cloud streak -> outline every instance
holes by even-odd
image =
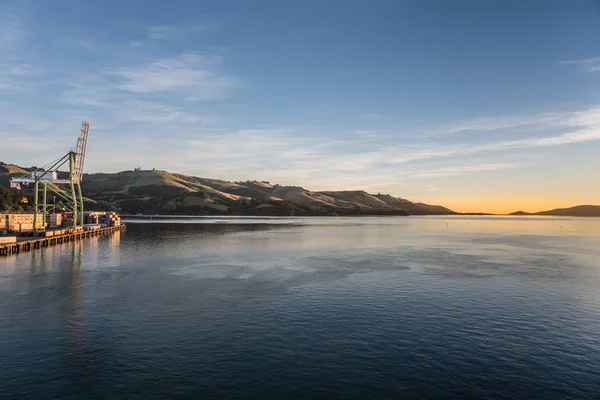
[[[23,42],[26,36],[26,31],[21,26],[21,24],[18,18],[12,14],[0,13],[0,54],[5,51],[14,49],[14,47]]]
[[[155,40],[182,40],[189,36],[203,32],[208,28],[203,24],[190,24],[186,25],[156,25],[148,28],[148,38]]]
[[[527,115],[494,117],[474,119],[457,123],[452,123],[447,126],[428,130],[427,132],[436,135],[447,135],[465,132],[487,132],[516,129],[525,130],[536,130],[552,128],[559,128],[583,126],[600,124],[600,107],[593,107],[586,110],[570,112],[552,112]]]
[[[23,60],[23,53],[22,48],[27,36],[27,31],[22,27],[19,19],[10,14],[0,14],[0,90],[13,92],[26,90],[32,88],[30,78],[42,72],[40,69],[35,67],[28,62]]]
[[[414,174],[413,176],[419,178],[436,178],[454,176],[475,172],[502,170],[519,168],[529,164],[520,162],[514,162],[512,163],[500,163],[478,164],[463,165],[457,166],[452,166],[421,171]]]
[[[550,137],[534,137],[508,141],[495,142],[479,145],[457,145],[443,146],[431,144],[427,145],[415,146],[411,148],[397,148],[389,149],[388,153],[392,162],[399,163],[405,163],[413,161],[442,157],[455,157],[490,152],[496,152],[510,150],[516,150],[540,147],[551,147],[600,140],[600,129],[595,128],[591,129],[578,130]],[[395,156],[391,155],[393,153],[399,154]]]
[[[154,92],[175,92],[191,100],[201,101],[221,99],[227,96],[237,83],[236,79],[218,73],[215,68],[220,62],[219,58],[204,56],[198,53],[188,52],[176,58],[160,59],[149,63],[131,67],[115,68],[107,73],[118,80],[116,88],[136,94],[142,94]]]
[[[29,64],[17,61],[13,59],[5,59],[0,62],[0,90],[9,91],[21,91],[30,89],[34,85],[31,81],[32,77],[41,73],[41,71]]]
[[[565,65],[573,65],[579,67],[583,71],[591,72],[595,72],[600,71],[600,57],[591,57],[591,58],[572,60],[559,61],[558,64]]]
[[[446,135],[472,131],[484,132],[525,127],[554,124],[564,118],[559,114],[546,113],[541,114],[522,116],[509,116],[484,118],[465,121],[447,126],[427,131],[435,135]]]
[[[192,124],[205,124],[213,119],[199,113],[195,105],[199,103],[226,99],[238,84],[238,80],[220,73],[219,68],[222,61],[219,57],[208,56],[194,52],[186,52],[178,56],[151,60],[145,63],[107,68],[95,74],[87,74],[72,78],[62,93],[62,102],[76,108],[84,107],[104,114],[117,123],[135,123],[146,126],[150,125],[165,132],[176,130],[189,129]]]

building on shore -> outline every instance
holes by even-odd
[[[48,214],[45,222],[41,213],[36,216],[32,213],[28,214],[0,214],[0,235],[14,234],[21,235],[34,235],[48,231],[73,228],[73,213],[69,212],[62,213]],[[92,212],[84,212],[84,224],[77,229],[84,231],[108,227],[121,226],[120,216],[115,212],[111,211],[105,212]],[[36,225],[34,228],[34,220]]]

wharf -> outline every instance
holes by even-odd
[[[125,230],[125,225],[121,224],[121,225],[79,232],[75,232],[48,237],[38,237],[23,239],[25,238],[20,238],[17,242],[5,244],[0,244],[0,256],[8,256],[12,254],[17,254],[21,252],[52,246],[58,244],[66,243],[84,239],[90,237],[110,234],[117,231]]]

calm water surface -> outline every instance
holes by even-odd
[[[600,398],[600,220],[557,218],[399,218],[232,219],[212,218],[129,222],[126,232],[0,259],[0,399],[46,398],[70,399],[265,398]]]

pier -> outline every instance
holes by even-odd
[[[121,225],[90,230],[63,234],[49,237],[37,237],[18,240],[17,242],[5,244],[0,244],[0,256],[6,256],[32,250],[80,240],[91,237],[111,234],[115,232],[125,230],[125,225],[121,224]]]

